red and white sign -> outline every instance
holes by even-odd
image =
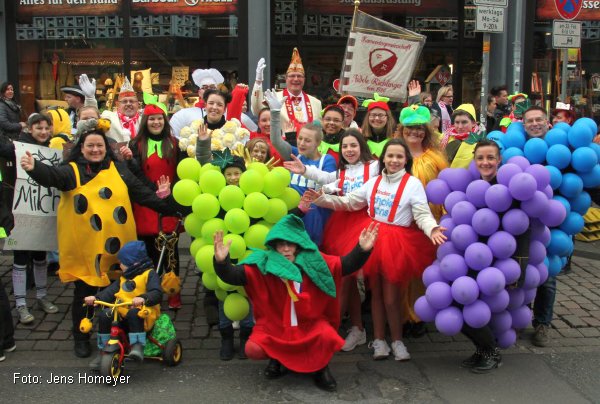
[[[555,6],[557,11],[562,18],[566,20],[572,20],[576,18],[580,12],[582,8],[584,1],[582,0],[554,0]]]
[[[537,0],[536,7],[536,19],[541,20],[554,20],[558,19],[569,20],[575,19],[580,20],[600,20],[600,0]]]
[[[398,59],[396,54],[390,50],[382,48],[379,49],[375,49],[370,52],[369,59],[369,65],[372,72],[374,74],[378,77],[386,76],[395,66]]]

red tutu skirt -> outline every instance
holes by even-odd
[[[436,247],[428,237],[415,225],[409,227],[399,226],[380,222],[378,238],[367,262],[363,268],[366,276],[370,276],[381,273],[387,281],[394,283],[403,283],[422,276],[423,270],[435,260]]]
[[[321,249],[324,253],[336,256],[343,256],[349,253],[357,244],[362,230],[367,227],[373,220],[368,216],[366,208],[358,211],[334,211],[327,222],[325,227]]]

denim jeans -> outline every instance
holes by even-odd
[[[538,287],[533,307],[534,318],[533,323],[534,327],[540,324],[549,326],[553,316],[553,306],[555,301],[556,289],[556,277],[549,277],[545,283]]]
[[[218,302],[219,312],[219,329],[223,329],[231,326],[233,322],[225,315],[223,306],[223,302],[219,300]],[[252,328],[254,325],[254,321],[252,311],[252,306],[250,306],[250,310],[248,315],[240,321],[240,328]]]

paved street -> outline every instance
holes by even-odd
[[[182,256],[183,278],[183,308],[176,313],[171,312],[178,335],[184,346],[184,361],[179,367],[166,369],[160,363],[147,363],[126,373],[130,378],[126,386],[110,387],[88,383],[83,390],[77,388],[83,383],[88,361],[76,358],[72,352],[69,306],[73,287],[62,285],[55,276],[49,278],[49,298],[61,308],[58,314],[45,315],[37,309],[32,310],[37,320],[30,326],[17,325],[17,352],[7,354],[7,360],[0,364],[0,391],[9,394],[12,402],[59,401],[67,397],[74,402],[98,402],[127,395],[148,402],[171,399],[207,402],[316,402],[499,402],[526,403],[537,402],[556,403],[600,402],[600,379],[597,375],[600,352],[600,264],[597,256],[598,246],[579,244],[571,273],[559,276],[557,299],[550,346],[541,350],[529,344],[530,329],[524,331],[516,346],[504,352],[504,365],[491,375],[474,375],[459,367],[460,361],[472,353],[472,345],[462,336],[448,338],[430,329],[424,338],[406,340],[413,359],[402,364],[392,360],[373,362],[367,347],[363,346],[351,353],[340,353],[333,358],[332,369],[338,381],[338,393],[330,394],[317,390],[307,376],[289,374],[280,380],[269,381],[260,375],[265,363],[237,360],[223,362],[218,359],[219,331],[207,329],[201,302],[203,291],[189,255]],[[0,255],[0,274],[5,285],[10,285],[12,257]],[[70,376],[75,379],[72,384],[53,384],[44,382],[51,374]],[[22,384],[22,377],[40,376],[40,384]],[[34,292],[29,290],[29,302],[33,302]]]

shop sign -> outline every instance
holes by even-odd
[[[179,14],[183,15],[198,14],[231,14],[237,12],[237,0],[131,0],[133,12],[143,11],[152,14]]]
[[[552,40],[553,44],[553,48],[581,48],[581,21],[573,21],[555,20],[553,23]]]
[[[63,16],[84,15],[88,16],[97,15],[110,15],[119,14],[122,6],[126,0],[18,0],[17,7],[17,18],[22,19],[34,16]]]
[[[504,22],[505,8],[501,7],[485,6],[476,6],[476,27],[475,31],[479,32],[498,33],[502,33],[504,30]]]
[[[577,18],[577,20],[600,20],[600,0],[537,0],[536,17],[539,20],[553,20],[557,19],[570,20]]]
[[[488,6],[503,7],[507,7],[508,5],[508,0],[474,0],[474,4],[477,6]]]
[[[458,8],[455,6],[450,8],[448,0],[361,0],[359,7],[361,11],[371,14],[378,15],[403,15],[426,16],[435,16],[458,17]],[[349,15],[353,14],[354,8],[354,0],[304,0],[303,8],[307,14],[318,14],[325,15],[329,14],[340,15]]]

